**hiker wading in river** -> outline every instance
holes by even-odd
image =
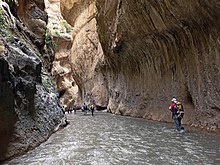
[[[172,113],[172,118],[174,121],[176,128],[177,131],[180,132],[184,132],[184,129],[181,125],[181,120],[183,116],[184,115],[180,115],[180,112],[177,105],[177,101],[176,98],[172,98],[171,102],[172,102],[169,107],[169,109]]]

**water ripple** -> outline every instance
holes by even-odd
[[[76,115],[72,114],[68,116],[71,123],[64,129],[52,135],[50,139],[34,150],[20,157],[4,163],[9,165],[13,164],[30,165],[119,165],[148,165],[165,164],[176,165],[207,164],[220,164],[220,139],[206,134],[192,133],[189,132],[182,135],[176,133],[173,128],[164,124],[135,118],[118,116],[99,112],[94,117],[90,116],[84,116],[81,112]]]

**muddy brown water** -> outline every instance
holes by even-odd
[[[103,112],[96,112],[94,116],[88,115],[78,112],[76,115],[72,114],[68,114],[68,118],[72,124],[52,135],[49,140],[42,144],[38,147],[22,156],[16,158],[3,164],[12,165],[17,164],[26,165],[149,165],[167,164],[174,165],[192,165],[196,164],[207,165],[220,165],[220,138],[205,133],[188,131],[184,134],[180,134],[176,133],[173,126],[157,122],[147,121],[143,119],[119,116]]]

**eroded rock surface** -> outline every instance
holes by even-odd
[[[0,161],[23,153],[37,146],[48,138],[53,133],[55,128],[61,123],[64,116],[63,110],[59,102],[56,92],[50,79],[49,75],[43,66],[43,62],[38,45],[33,42],[39,39],[37,35],[29,35],[33,33],[19,20],[12,14],[7,3],[0,1],[0,35],[0,101],[0,149]],[[19,3],[20,6],[27,7],[20,0]],[[42,31],[41,36],[44,36],[45,31]],[[41,27],[42,29],[46,29],[46,27]],[[44,40],[43,37],[39,40]],[[24,1],[28,3],[30,1]]]
[[[186,111],[185,117],[182,123],[196,126],[205,127],[209,129],[215,129],[220,127],[220,90],[219,86],[220,72],[219,38],[220,28],[219,29],[220,8],[218,0],[214,0],[211,2],[203,0],[182,1],[164,0],[160,1],[150,0],[138,1],[108,0],[93,0],[89,1],[81,0],[61,0],[61,7],[64,18],[74,27],[73,39],[73,44],[71,52],[71,64],[74,72],[73,77],[79,86],[81,93],[83,99],[87,99],[91,94],[93,96],[100,92],[100,98],[104,98],[101,106],[108,104],[108,109],[113,113],[133,116],[162,121],[171,121],[170,114],[168,107],[171,99],[174,95],[184,104]],[[98,86],[98,92],[94,89],[98,81],[102,86]]]
[[[46,13],[47,11],[49,17],[47,26],[51,33],[56,44],[56,50],[55,57],[53,63],[53,65],[52,74],[56,83],[57,88],[60,94],[60,99],[64,106],[67,107],[73,107],[73,105],[79,103],[78,94],[78,87],[75,82],[75,81],[72,76],[72,71],[69,56],[70,58],[70,54],[72,45],[72,38],[71,31],[72,33],[72,28],[63,18],[60,11],[60,4],[59,0],[49,0],[51,1],[46,0],[45,2],[46,8]]]
[[[63,13],[64,18],[73,26],[74,26],[73,31],[73,41],[72,46],[70,52],[69,61],[72,69],[71,73],[79,89],[79,96],[81,100],[80,104],[82,105],[82,101],[88,104],[95,103],[99,109],[100,108],[107,107],[108,103],[108,97],[107,84],[104,77],[101,69],[104,63],[103,64],[104,57],[101,45],[99,41],[97,30],[97,23],[95,18],[97,10],[96,11],[95,1],[61,1],[61,9]]]
[[[170,117],[169,111],[167,114],[167,106],[172,96],[177,96],[177,98],[184,102],[186,113],[184,123],[205,126],[214,127],[220,124],[219,114],[219,94],[218,80],[220,75],[219,40],[219,25],[218,20],[220,16],[218,1],[209,2],[196,0],[192,1],[171,1],[167,0],[159,1],[149,1],[140,2],[132,1],[128,2],[122,1],[97,1],[97,6],[98,10],[97,21],[99,26],[98,32],[108,65],[107,76],[112,69],[113,78],[109,84],[109,89],[112,89],[113,97],[111,97],[111,104],[108,106],[116,113],[129,114],[156,120],[168,120]],[[114,96],[117,91],[120,94]],[[121,79],[117,76],[119,72]]]

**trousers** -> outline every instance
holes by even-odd
[[[173,118],[175,125],[177,131],[180,131],[182,127],[181,124],[181,119],[183,118],[179,117],[177,117],[179,116],[175,114],[174,113]]]

